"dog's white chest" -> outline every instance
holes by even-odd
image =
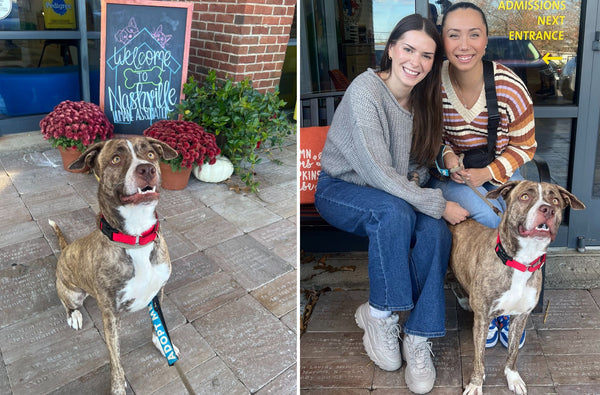
[[[153,266],[150,261],[150,256],[153,246],[152,244],[142,248],[128,250],[127,253],[132,259],[134,270],[134,276],[127,282],[120,295],[118,309],[122,306],[129,311],[137,311],[147,306],[153,298],[164,285],[170,276],[170,269],[168,263],[161,263]],[[128,302],[132,303],[128,306],[123,306]]]
[[[532,272],[525,272],[515,271],[513,274],[510,288],[502,294],[498,300],[492,305],[492,311],[498,311],[504,315],[522,314],[531,311],[535,306],[537,302],[537,290],[535,287],[527,286],[527,281],[531,276]]]

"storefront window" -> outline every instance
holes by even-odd
[[[95,31],[99,32],[101,29],[101,0],[86,0],[86,15],[87,31]]]
[[[47,113],[51,111],[55,105],[64,100],[82,100],[80,62],[81,52],[76,9],[76,0],[54,0],[34,2],[26,0],[0,0],[0,38],[5,31],[9,38],[11,32],[20,31],[18,38],[0,39],[0,120],[12,117]],[[89,66],[90,100],[96,104],[99,100],[99,63],[100,43],[98,39],[89,39],[87,43],[87,55]],[[100,31],[100,0],[86,0],[86,22],[89,30]],[[55,38],[58,31],[60,38],[40,39],[40,31],[52,31]]]
[[[75,6],[75,0],[47,1],[12,0],[10,13],[6,18],[0,19],[0,30],[9,31],[46,30],[50,29],[73,30],[77,29]],[[9,3],[5,0],[4,3]]]
[[[337,2],[326,0],[303,0],[304,23],[303,40],[308,44],[302,48],[301,58],[307,59],[302,61],[308,70],[301,75],[301,92],[343,91],[355,77],[370,67],[376,68],[390,31],[402,17],[415,12],[415,2],[411,0],[345,0]]]
[[[561,186],[567,188],[569,161],[572,140],[571,135],[573,120],[566,118],[536,118],[535,121],[537,148],[535,156],[545,160],[549,166],[552,182]],[[531,177],[526,178],[535,179],[536,173],[534,172]],[[533,164],[529,163],[527,168],[531,168]]]

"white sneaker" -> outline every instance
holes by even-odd
[[[355,318],[358,326],[365,331],[363,338],[363,344],[368,355],[374,363],[382,369],[388,371],[394,371],[400,368],[402,361],[400,353],[399,340],[401,329],[398,323],[399,318],[397,314],[393,314],[386,318],[379,319],[371,316],[368,302],[359,306],[355,314]]]
[[[406,335],[403,341],[403,349],[402,351],[404,359],[408,362],[405,368],[405,380],[408,387],[413,393],[422,394],[428,393],[433,388],[436,376],[436,372],[431,358],[432,352],[431,347],[432,343],[425,340],[425,338]]]

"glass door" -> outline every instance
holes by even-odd
[[[574,158],[572,184],[572,192],[582,201],[586,204],[587,208],[582,211],[570,211],[568,247],[577,247],[578,241],[580,248],[587,246],[600,246],[600,224],[598,213],[600,209],[600,97],[600,80],[597,76],[600,72],[600,3],[588,1],[586,5],[585,18],[581,51],[579,107],[579,120],[576,130],[574,149]]]

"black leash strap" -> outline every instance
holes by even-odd
[[[492,62],[487,60],[483,60],[483,70],[486,100],[488,115],[488,151],[489,161],[492,162],[495,158],[497,135],[497,130],[499,125],[500,117],[498,106],[494,74],[494,67]]]
[[[497,96],[495,87],[494,68],[493,63],[487,60],[483,60],[483,66],[484,82],[488,115],[488,135],[487,139],[488,143],[487,149],[488,153],[488,160],[490,164],[495,158],[497,135],[497,131],[500,119],[498,108]],[[502,217],[501,211],[495,206],[478,190],[474,187],[461,175],[461,179],[493,210],[496,215]],[[462,164],[462,159],[460,163]]]

